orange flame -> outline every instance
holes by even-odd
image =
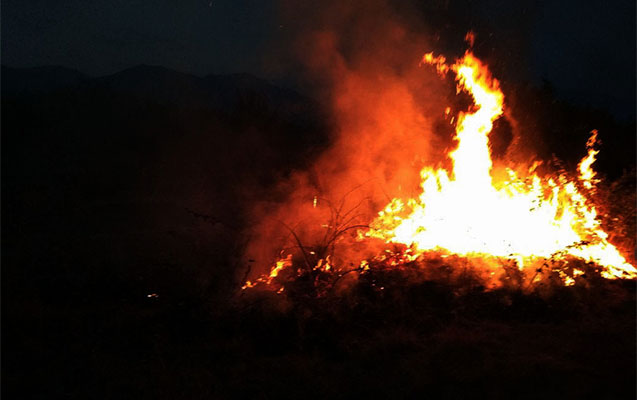
[[[585,188],[592,189],[598,181],[595,177],[596,173],[591,167],[596,160],[595,156],[600,152],[594,148],[597,141],[597,130],[592,130],[591,135],[586,144],[588,151],[588,155],[582,159],[578,167],[580,174],[580,178]]]
[[[520,268],[541,258],[562,258],[569,255],[596,263],[604,268],[602,275],[607,278],[637,278],[637,271],[607,239],[608,235],[602,228],[595,208],[580,191],[577,183],[562,175],[547,179],[541,178],[531,170],[532,175],[521,180],[513,170],[506,169],[509,179],[495,183],[491,173],[493,167],[489,149],[489,134],[493,127],[493,122],[503,114],[504,97],[497,80],[492,78],[487,68],[469,50],[454,65],[448,66],[444,57],[426,53],[422,62],[434,65],[440,74],[454,71],[459,90],[464,90],[472,96],[478,110],[459,114],[456,126],[457,148],[449,154],[453,162],[452,175],[443,169],[424,168],[421,172],[422,192],[418,198],[405,200],[394,198],[380,213],[364,236],[380,238],[389,243],[401,243],[414,247],[420,254],[429,250],[448,252],[464,256],[495,257],[515,260]],[[598,133],[594,130],[587,144],[588,154],[579,165],[581,185],[590,190],[596,182],[592,167],[597,151],[593,148]]]
[[[465,36],[465,43],[466,41],[469,46],[469,47],[473,47],[473,46],[475,42],[475,34],[473,31],[469,31]]]
[[[255,287],[259,284],[263,284],[270,285],[273,281],[285,268],[292,266],[292,256],[293,255],[289,254],[285,257],[281,256],[281,259],[277,260],[275,264],[272,268],[268,276],[261,276],[254,281],[247,280],[241,288],[243,290]],[[277,293],[282,293],[282,290]]]

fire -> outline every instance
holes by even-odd
[[[591,136],[588,140],[586,144],[588,151],[588,155],[580,162],[579,167],[580,176],[579,177],[583,184],[585,188],[592,189],[597,182],[599,181],[595,179],[596,172],[591,168],[596,159],[595,156],[600,152],[594,148],[597,141],[597,130],[593,130]]]
[[[604,230],[596,207],[589,198],[599,181],[592,167],[596,159],[597,130],[593,130],[586,144],[587,154],[578,165],[577,176],[571,177],[565,173],[542,177],[535,171],[541,163],[536,161],[527,171],[495,166],[490,155],[489,136],[495,121],[504,114],[504,97],[498,81],[492,77],[487,67],[468,50],[462,58],[449,66],[445,57],[428,53],[423,56],[422,63],[434,66],[441,76],[454,72],[458,91],[465,91],[472,97],[475,106],[454,116],[451,107],[445,107],[445,114],[455,126],[456,148],[448,154],[452,164],[452,171],[426,166],[420,172],[422,192],[416,198],[393,198],[373,219],[367,228],[359,231],[356,240],[380,239],[387,244],[401,244],[396,251],[387,249],[370,259],[342,260],[326,252],[327,246],[305,247],[292,230],[305,266],[296,270],[292,255],[282,252],[269,273],[251,281],[246,281],[242,289],[282,282],[281,272],[287,269],[301,275],[310,274],[315,285],[328,274],[338,280],[351,272],[365,274],[380,263],[385,267],[395,268],[426,259],[428,254],[456,261],[460,256],[472,260],[490,277],[496,278],[496,269],[512,264],[522,271],[527,271],[531,282],[540,281],[538,274],[547,260],[556,260],[566,265],[572,257],[601,266],[601,275],[608,279],[623,278],[636,279],[637,271],[608,239],[609,235]],[[563,268],[555,271],[565,286],[574,285],[584,271],[569,266],[570,274]],[[311,203],[313,210],[319,206],[315,195]],[[320,225],[324,229],[334,229],[331,223]],[[353,210],[343,214],[348,216]]]
[[[241,288],[243,290],[257,286],[259,283],[263,284],[270,285],[272,282],[279,274],[282,271],[286,268],[292,266],[292,256],[293,255],[289,254],[285,257],[281,257],[275,264],[271,270],[268,276],[261,276],[254,282],[247,280]]]
[[[388,243],[401,243],[415,248],[417,252],[438,251],[473,257],[494,257],[515,260],[520,268],[537,260],[549,258],[563,258],[568,255],[596,263],[604,268],[602,275],[608,278],[637,278],[637,270],[619,253],[618,249],[607,241],[608,235],[602,228],[596,209],[588,200],[582,189],[593,189],[596,182],[592,166],[597,152],[594,148],[597,132],[593,131],[587,144],[588,154],[579,165],[579,184],[563,175],[544,179],[533,172],[521,179],[514,170],[505,169],[509,178],[496,182],[492,176],[493,165],[489,149],[489,135],[495,122],[503,113],[504,97],[497,80],[492,78],[487,68],[469,50],[454,65],[448,66],[444,57],[428,53],[423,58],[423,62],[434,65],[440,74],[454,71],[459,90],[463,90],[472,96],[477,110],[458,114],[456,129],[457,148],[449,154],[453,164],[452,174],[443,169],[422,168],[422,192],[418,198],[406,200],[395,198],[379,213],[365,236],[383,239]]]

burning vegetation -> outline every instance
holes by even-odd
[[[359,188],[352,189],[337,203],[314,196],[309,202],[314,213],[317,208],[329,209],[329,217],[321,224],[322,238],[308,240],[300,234],[302,221],[293,228],[281,222],[293,243],[284,247],[268,273],[252,279],[248,270],[242,289],[266,289],[281,294],[303,281],[306,295],[323,296],[331,291],[347,289],[355,282],[364,281],[379,290],[385,290],[377,273],[398,272],[410,277],[412,282],[432,278],[444,270],[457,277],[468,272],[484,287],[495,288],[514,283],[523,290],[550,283],[569,286],[594,275],[607,279],[635,279],[637,270],[609,240],[609,235],[602,225],[602,217],[594,200],[600,182],[593,167],[597,154],[598,132],[594,129],[586,145],[587,155],[581,159],[576,174],[564,171],[539,173],[541,160],[522,168],[493,164],[489,136],[505,108],[504,96],[499,84],[487,67],[469,50],[451,65],[444,57],[428,53],[423,56],[422,64],[434,66],[441,78],[453,73],[457,94],[468,94],[473,102],[468,109],[453,115],[450,107],[445,107],[445,118],[455,129],[456,148],[448,152],[451,168],[424,166],[420,171],[420,194],[412,197],[393,197],[372,219],[360,210],[367,197],[348,207],[347,197]],[[467,40],[471,46],[474,37],[468,34]]]

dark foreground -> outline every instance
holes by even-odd
[[[244,299],[231,306],[161,295],[157,298],[122,296],[115,302],[92,302],[80,299],[61,301],[56,298],[27,300],[4,315],[4,356],[4,391],[8,398],[257,398],[451,398],[526,399],[549,398],[574,399],[631,399],[635,397],[635,282],[606,282],[595,288],[573,287],[557,289],[548,297],[507,290],[488,292],[478,290],[455,295],[452,288],[436,282],[425,282],[415,286],[389,288],[382,293],[362,289],[344,297],[284,306],[274,295]]]

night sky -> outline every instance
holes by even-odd
[[[273,42],[292,38],[295,33],[281,17],[277,2],[252,0],[190,0],[184,1],[162,0],[151,1],[131,0],[60,0],[56,1],[20,0],[2,0],[2,64],[14,67],[60,65],[77,69],[90,75],[105,75],[139,64],[159,65],[196,74],[246,72],[276,81],[282,72],[271,68]],[[552,83],[560,95],[570,100],[606,108],[618,117],[632,119],[635,115],[635,2],[630,0],[592,1],[563,1],[545,2],[531,1],[509,2],[500,0],[476,1],[439,1],[429,2],[425,8],[439,7],[453,17],[462,15],[469,28],[475,29],[478,35],[513,47],[524,46],[525,79],[538,83],[544,78]],[[511,41],[510,37],[523,37],[524,41]],[[309,15],[300,18],[313,18]]]

